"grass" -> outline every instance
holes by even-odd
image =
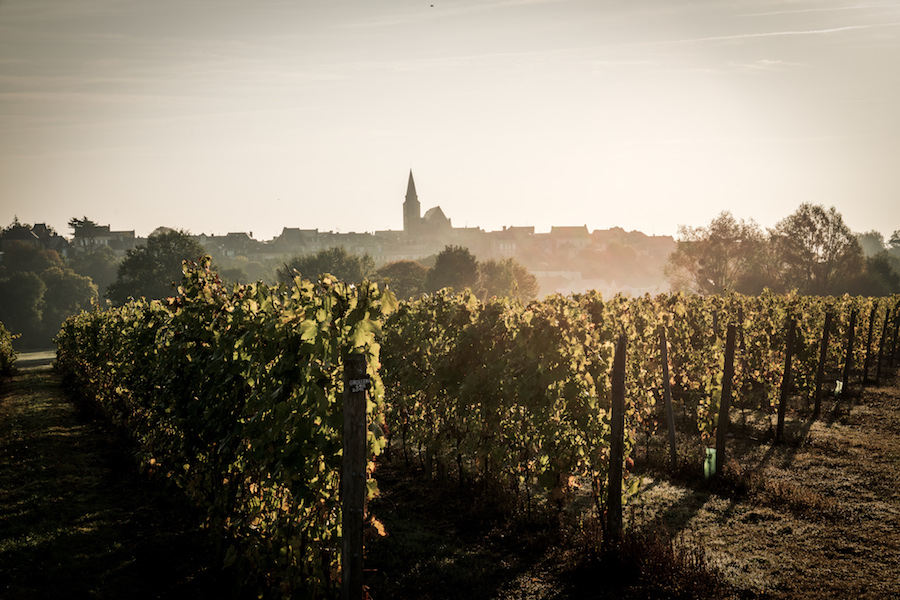
[[[597,518],[544,507],[527,515],[509,509],[512,501],[501,489],[471,485],[460,486],[456,480],[427,480],[415,469],[398,462],[379,465],[378,474],[382,495],[370,504],[370,512],[384,523],[388,535],[370,541],[367,551],[367,582],[372,598],[427,599],[614,598],[727,598],[733,595],[707,561],[704,548],[698,540],[671,534],[659,526],[627,529],[620,545],[604,552]]]
[[[136,475],[133,462],[114,438],[99,425],[80,416],[65,398],[56,374],[46,369],[23,372],[4,382],[0,396],[0,521],[0,596],[6,599],[75,598],[229,598],[228,590],[217,582],[221,578],[204,533],[193,526],[190,512]]]

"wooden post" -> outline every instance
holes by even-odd
[[[813,414],[813,419],[817,419],[820,415],[821,407],[822,391],[830,333],[830,328],[833,314],[829,309],[826,313],[825,318],[819,356],[819,362],[817,367],[815,397],[815,402]]]
[[[732,381],[734,373],[734,354],[736,329],[734,324],[729,324],[726,337],[725,356],[722,385],[722,392],[717,426],[716,447],[715,475],[719,477],[726,462],[726,438],[730,422],[729,413],[731,403],[732,387]]]
[[[783,440],[785,413],[792,379],[791,374],[791,368],[797,324],[796,319],[790,319],[788,326],[787,337],[785,347],[785,357],[784,370],[780,393],[775,441],[780,444]]]
[[[869,373],[871,366],[871,353],[874,327],[877,316],[878,303],[874,301],[873,307],[870,313],[868,334],[864,362],[864,366],[862,380],[864,384],[869,383]]]
[[[362,354],[350,354],[345,358],[344,367],[343,416],[343,456],[341,490],[342,518],[342,550],[341,561],[342,575],[341,600],[361,600],[363,596],[363,530],[366,490],[366,477],[367,463],[366,450],[367,422],[366,391],[369,386],[366,356]]]
[[[622,502],[622,488],[624,449],[624,431],[626,352],[626,335],[621,335],[618,340],[615,353],[611,384],[611,398],[612,399],[610,457],[607,508],[607,538],[604,543],[608,549],[621,540],[623,527]]]
[[[900,334],[900,302],[898,302],[894,310],[894,328],[892,342],[890,366],[893,367],[895,363],[898,346],[898,334]]]
[[[668,429],[668,435],[670,450],[670,459],[671,467],[674,471],[677,465],[676,436],[674,415],[668,359],[666,330],[664,326],[660,325],[658,330],[659,332],[660,354],[662,369],[664,400]]]
[[[857,317],[857,312],[855,308],[851,312],[848,335],[845,356],[843,375],[843,388],[841,394],[842,397],[848,395],[849,391],[849,379],[852,367],[852,357],[855,335],[855,329]]]
[[[740,354],[742,367],[744,372],[748,371],[747,361],[746,341],[744,331],[744,310],[742,305],[738,310],[738,328],[737,332],[739,335],[737,342],[739,354]]]
[[[878,353],[878,357],[876,373],[876,382],[880,384],[882,373],[882,367],[884,356],[884,352],[886,341],[886,335],[889,328],[891,313],[891,307],[887,306],[881,333]]]

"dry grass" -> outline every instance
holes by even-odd
[[[643,492],[626,507],[626,535],[616,554],[599,553],[599,529],[589,516],[568,520],[550,517],[533,526],[502,517],[502,511],[490,511],[492,518],[472,517],[483,498],[455,487],[442,488],[425,506],[410,512],[408,502],[423,502],[411,473],[399,490],[389,479],[381,486],[386,496],[373,504],[373,510],[393,512],[394,533],[371,551],[373,570],[369,577],[374,598],[435,598],[556,600],[566,598],[747,598],[784,599],[853,598],[900,598],[900,392],[895,378],[884,386],[867,388],[845,401],[826,400],[821,420],[812,423],[804,401],[794,398],[788,411],[784,444],[773,444],[773,418],[735,411],[728,463],[721,477],[706,481],[702,475],[703,447],[699,440],[683,435],[678,442],[678,466],[669,468],[665,443],[658,438],[638,449],[636,471],[644,477]],[[468,523],[481,523],[460,533],[455,504],[461,496]],[[409,539],[425,540],[436,530],[444,533],[432,551],[422,542],[406,548]],[[406,567],[394,564],[384,573],[384,556],[403,556]]]

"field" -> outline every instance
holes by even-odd
[[[626,550],[619,564],[585,549],[593,534],[589,528],[566,528],[567,515],[537,514],[528,519],[507,516],[498,491],[460,486],[454,481],[426,481],[396,454],[390,462],[381,460],[377,472],[381,495],[369,507],[385,526],[386,536],[373,535],[368,545],[366,583],[373,598],[441,599],[688,598],[900,598],[900,393],[896,376],[839,400],[826,400],[821,421],[809,423],[803,404],[796,400],[788,413],[786,443],[771,444],[771,422],[735,411],[731,450],[734,461],[721,481],[712,484],[702,479],[698,446],[685,439],[680,442],[681,465],[673,472],[663,467],[663,439],[637,440],[635,472],[644,476],[643,490],[626,510]],[[2,383],[0,405],[0,594],[5,598],[86,598],[227,597],[229,572],[217,567],[211,545],[181,501],[138,475],[124,442],[102,423],[74,409],[51,370],[29,369]],[[659,541],[674,539],[676,551]]]

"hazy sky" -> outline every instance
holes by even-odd
[[[439,204],[455,225],[499,229],[504,225],[620,227],[674,235],[679,224],[704,225],[723,209],[770,227],[805,202],[837,207],[853,231],[900,229],[900,1],[760,0],[321,0],[0,0],[0,227],[13,221],[46,222],[68,236],[68,218],[80,216],[143,235],[162,225],[203,233],[250,232],[258,239],[271,239],[285,226],[344,231],[402,230],[402,203],[411,167],[424,210]]]

